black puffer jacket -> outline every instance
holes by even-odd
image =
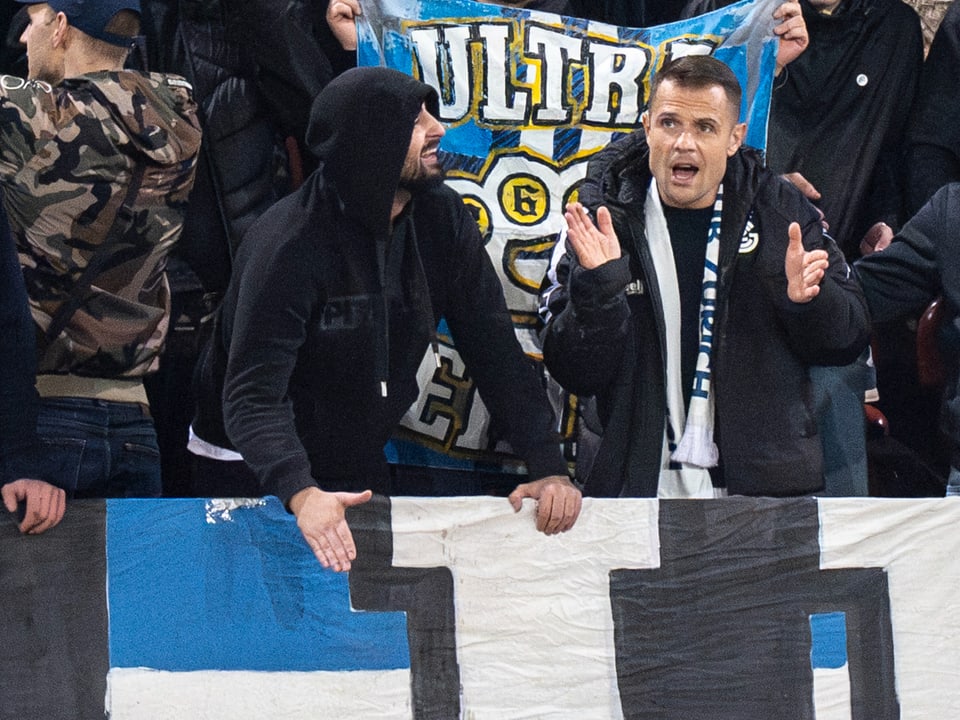
[[[743,148],[729,160],[725,176],[711,383],[716,398],[715,439],[720,449],[719,479],[734,494],[785,496],[812,492],[821,487],[821,448],[810,398],[807,365],[851,363],[869,341],[869,322],[865,301],[835,245],[823,235],[816,211],[795,188],[763,167],[756,152]],[[624,256],[590,271],[581,267],[569,252],[557,271],[557,284],[546,293],[548,322],[544,338],[544,361],[552,376],[572,393],[596,396],[605,432],[584,493],[595,496],[656,496],[666,411],[663,320],[659,293],[644,229],[643,206],[650,180],[646,140],[639,131],[612,145],[592,161],[579,198],[594,212],[601,203],[610,209]],[[800,222],[806,249],[828,248],[832,262],[817,297],[807,304],[794,304],[787,298],[784,265],[789,222]],[[749,218],[759,238],[753,247],[740,245]],[[642,280],[643,292],[627,295],[624,288],[635,279]]]
[[[204,139],[182,238],[175,256],[183,260],[199,277],[205,290],[222,293],[229,281],[232,256],[249,226],[258,216],[290,189],[283,142],[286,132],[258,87],[259,65],[239,32],[230,23],[230,4],[225,0],[142,0],[143,32],[147,39],[148,62],[151,69],[178,72],[192,83],[204,131]]]

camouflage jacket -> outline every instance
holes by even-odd
[[[187,82],[176,76],[123,71],[95,73],[67,80],[54,87],[42,82],[0,75],[0,185],[23,269],[33,318],[37,326],[39,373],[65,373],[102,378],[138,377],[155,369],[169,320],[169,290],[164,272],[167,256],[181,232],[188,195],[192,187],[202,132]],[[133,215],[104,268],[97,274],[66,327],[49,342],[45,331],[95,253],[108,236],[138,164],[145,168],[139,189],[132,201]]]

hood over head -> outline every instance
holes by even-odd
[[[429,86],[399,71],[383,67],[358,67],[346,71],[330,82],[313,102],[306,140],[309,147],[321,162],[320,173],[335,186],[345,212],[376,234],[385,233],[389,230],[390,213],[416,120],[424,103],[433,117],[438,117],[439,103],[436,91]]]

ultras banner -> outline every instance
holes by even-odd
[[[474,212],[501,280],[520,342],[531,357],[539,358],[537,298],[562,221],[563,207],[576,196],[590,157],[614,139],[638,129],[653,75],[667,60],[689,54],[714,54],[736,72],[745,91],[740,117],[748,123],[747,143],[763,149],[776,54],[772,14],[783,0],[748,0],[690,20],[644,29],[622,27],[466,0],[365,0],[359,26],[358,62],[364,65],[388,65],[420,79],[439,90],[441,119],[448,129],[441,146],[449,183]],[[394,459],[413,464],[436,464],[469,468],[482,461],[506,462],[495,437],[489,435],[486,411],[442,326],[444,363],[437,372],[431,356],[421,369],[423,393],[404,421],[401,435],[393,445]],[[564,436],[573,432],[570,402],[559,401]]]

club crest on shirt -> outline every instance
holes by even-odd
[[[739,250],[739,254],[747,254],[756,250],[760,240],[759,233],[752,221],[752,214],[748,219],[743,233],[741,238]]]

